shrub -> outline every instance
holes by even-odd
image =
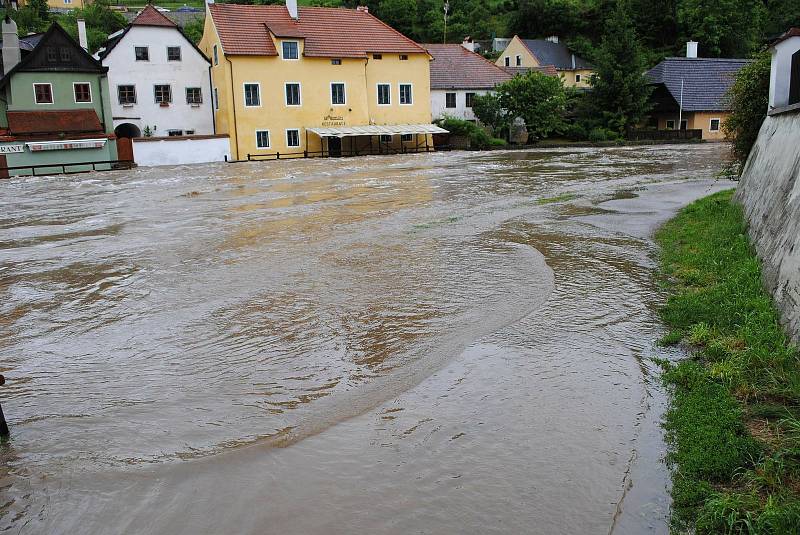
[[[588,135],[588,140],[593,143],[602,142],[606,141],[608,138],[606,130],[598,127],[591,130]]]
[[[436,120],[435,123],[446,130],[452,135],[468,137],[470,141],[470,145],[472,149],[485,150],[493,147],[506,146],[505,140],[491,137],[483,128],[474,123],[449,116],[445,116]]]
[[[757,139],[760,128],[765,118],[768,105],[770,70],[770,54],[765,52],[758,56],[755,62],[743,67],[739,72],[733,85],[728,93],[731,109],[731,115],[723,124],[723,130],[733,144],[732,149],[733,155],[741,166],[745,163],[752,147]]]

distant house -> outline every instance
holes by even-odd
[[[586,88],[590,87],[589,81],[593,72],[594,67],[586,60],[570,51],[567,46],[559,42],[559,38],[554,36],[546,39],[525,40],[515,36],[497,60],[496,65],[506,68],[525,68],[544,67],[552,65],[563,79],[565,85],[569,87]]]
[[[7,171],[7,167],[26,166],[49,166],[35,170],[36,174],[61,172],[63,165],[88,162],[81,166],[72,166],[70,170],[90,170],[95,162],[107,162],[118,159],[113,131],[106,69],[76,42],[57,24],[53,24],[46,33],[18,39],[16,22],[9,18],[2,21],[2,63],[3,75],[0,81],[0,176],[32,173],[31,169]],[[93,166],[99,169],[110,169],[109,163]]]
[[[211,85],[209,69],[210,61],[182,32],[175,23],[151,5],[147,5],[127,27],[111,37],[96,54],[108,71],[109,84],[112,92],[111,103],[116,136],[123,138],[139,138],[146,130],[156,137],[203,135],[214,134]]]
[[[770,50],[772,55],[769,100],[769,110],[777,110],[791,106],[796,106],[800,104],[800,28],[792,28],[771,43]]]
[[[702,138],[708,140],[721,140],[725,138],[722,127],[730,112],[727,94],[738,72],[750,60],[688,57],[672,57],[664,60],[645,74],[654,88],[651,97],[651,125],[661,130],[693,129],[702,130]],[[690,51],[690,56],[696,55]]]
[[[431,114],[434,120],[446,115],[465,120],[475,121],[476,117],[472,110],[472,100],[475,95],[482,95],[492,91],[496,85],[511,79],[512,75],[478,54],[458,44],[423,44],[433,59],[430,63]]]
[[[63,11],[75,9],[82,9],[91,3],[91,0],[47,0],[48,6],[52,9]],[[19,7],[27,4],[29,0],[22,0],[18,2]]]

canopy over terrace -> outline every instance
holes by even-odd
[[[432,148],[429,142],[429,135],[438,134],[447,134],[448,131],[434,124],[405,124],[403,125],[376,125],[356,126],[308,127],[305,132],[311,132],[319,136],[324,143],[323,155],[333,156],[350,155],[359,155],[379,153],[399,153],[427,151]],[[415,136],[405,140],[401,137],[398,145],[395,139],[387,143],[382,136]],[[344,137],[349,139],[347,149],[342,146]],[[419,135],[424,136],[424,141],[420,140]],[[374,143],[377,136],[377,145]]]

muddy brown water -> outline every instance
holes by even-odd
[[[653,230],[683,204],[731,184],[713,180],[728,151],[723,144],[429,155],[141,169],[117,173],[14,179],[0,182],[0,365],[8,380],[0,395],[13,435],[1,450],[0,527],[19,533],[665,533],[669,503],[659,420],[666,399],[649,358],[664,353],[653,343],[663,332],[654,310],[662,297],[653,282]]]

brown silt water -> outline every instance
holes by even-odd
[[[1,447],[0,527],[14,533],[278,533],[282,534],[417,533],[667,533],[668,479],[659,421],[666,399],[651,357],[668,355],[654,343],[664,333],[655,310],[663,297],[653,279],[656,252],[651,233],[682,205],[732,184],[713,180],[728,154],[725,145],[706,145],[468,153],[156,168],[63,177],[30,177],[0,181],[0,367],[7,380],[0,396],[13,435]]]

